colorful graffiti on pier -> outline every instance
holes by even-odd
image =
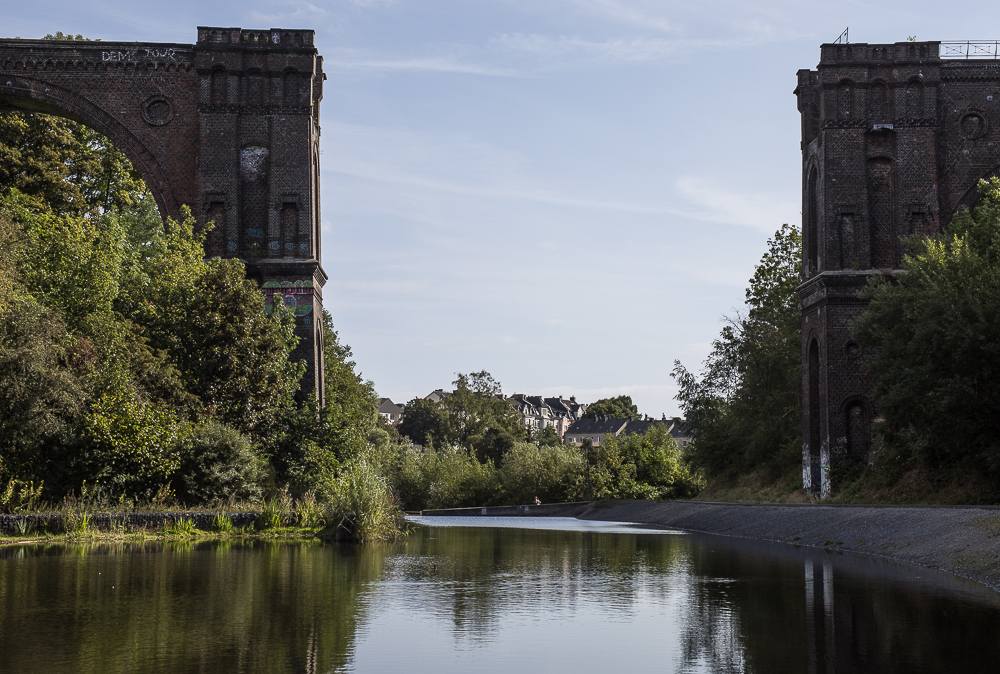
[[[266,306],[265,310],[269,315],[272,311],[274,297],[281,297],[281,301],[297,318],[300,324],[310,328],[312,324],[312,316],[313,308],[312,299],[314,286],[312,279],[302,279],[295,281],[267,281],[263,284]]]

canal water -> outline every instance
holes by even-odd
[[[549,673],[686,672],[880,672],[1000,672],[1000,593],[946,574],[882,560],[788,546],[560,518],[415,518],[416,531],[402,542],[376,545],[260,541],[160,542],[126,545],[39,545],[0,548],[0,672],[200,673],[261,672]]]

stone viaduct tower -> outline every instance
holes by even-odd
[[[940,233],[956,212],[974,203],[979,179],[1000,174],[1000,63],[996,43],[905,42],[890,44],[823,44],[817,70],[799,70],[796,93],[801,119],[803,170],[803,282],[798,290],[802,305],[803,415],[803,482],[806,489],[826,496],[842,469],[866,459],[872,444],[871,424],[877,413],[869,397],[872,383],[862,370],[861,351],[851,336],[851,323],[866,307],[857,295],[870,275],[897,273],[902,261],[901,236]]]
[[[268,298],[278,293],[294,308],[300,345],[294,357],[307,360],[308,368],[302,389],[323,396],[323,357],[321,323],[323,285],[327,277],[320,264],[319,140],[319,104],[322,97],[322,60],[313,44],[314,31],[278,29],[260,30],[199,27],[197,44],[98,42],[0,39],[0,108],[50,113],[83,122],[111,139],[133,163],[151,190],[163,216],[179,217],[182,205],[187,205],[200,223],[216,222],[205,245],[208,256],[236,257],[246,262],[248,275],[259,282]]]

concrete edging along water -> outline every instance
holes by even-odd
[[[590,510],[593,504],[588,501],[583,502],[557,503],[535,505],[489,506],[485,507],[434,509],[420,511],[420,515],[425,516],[526,516],[575,517]]]
[[[679,501],[658,502],[636,501],[606,502],[596,503],[578,503],[451,509],[422,511],[421,515],[559,516],[590,520],[630,522],[695,532],[821,548],[833,552],[851,552],[878,556],[948,572],[978,581],[1000,592],[1000,506],[942,506],[806,504],[755,504]]]
[[[885,506],[798,504],[734,504],[684,501],[662,502],[632,502],[615,503],[607,507],[593,507],[581,515],[581,519],[643,523],[689,531],[822,548],[832,552],[849,552],[873,555],[944,571],[975,580],[1000,591],[1000,508],[988,506]]]

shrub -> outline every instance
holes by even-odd
[[[180,443],[180,467],[176,474],[174,482],[181,500],[189,504],[220,500],[260,501],[269,480],[267,463],[246,436],[223,424],[212,422],[198,427]]]
[[[263,505],[262,511],[258,519],[258,525],[260,529],[278,528],[287,524],[291,516],[293,508],[293,499],[289,496],[287,487],[285,487],[274,496],[266,500]]]
[[[517,443],[504,457],[497,475],[504,501],[508,503],[531,503],[536,496],[544,502],[566,502],[581,499],[585,467],[585,463],[578,449],[564,445],[552,446],[537,446],[532,443]]]
[[[442,448],[425,454],[411,450],[406,452],[399,468],[394,474],[395,484],[405,507],[412,510],[431,508],[476,506],[496,503],[499,493],[496,472],[492,462],[482,463],[465,451]]]
[[[589,451],[588,489],[592,490],[593,498],[631,498],[652,500],[674,498],[683,498],[695,495],[705,486],[701,476],[693,471],[683,459],[680,448],[670,434],[666,424],[652,426],[644,435],[632,434],[622,437],[608,436],[600,447]]]
[[[233,524],[231,519],[227,513],[218,513],[214,515],[212,522],[212,528],[219,533],[229,533],[233,528]]]
[[[327,509],[326,521],[337,530],[339,535],[351,537],[361,541],[370,541],[391,539],[400,533],[402,525],[401,516],[388,482],[376,469],[363,459],[359,459],[345,466],[335,483],[335,489]]]

